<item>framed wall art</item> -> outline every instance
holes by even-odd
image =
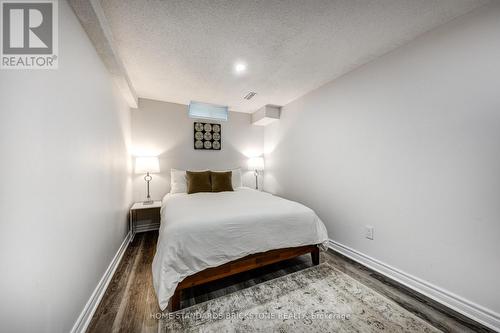
[[[194,122],[194,150],[221,150],[222,142],[222,132],[221,125],[212,123]]]

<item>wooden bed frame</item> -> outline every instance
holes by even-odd
[[[168,309],[171,313],[180,309],[181,294],[183,290],[189,288],[236,274],[282,261],[306,254],[310,253],[313,265],[319,265],[319,248],[315,245],[288,248],[273,250],[265,252],[249,255],[240,259],[215,267],[206,269],[193,275],[186,277],[183,281],[179,283],[174,294],[171,298],[169,304]]]

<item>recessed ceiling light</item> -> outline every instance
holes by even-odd
[[[247,65],[245,63],[241,62],[236,62],[234,66],[234,70],[236,74],[241,74],[245,73],[247,69]]]

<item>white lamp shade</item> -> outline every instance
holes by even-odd
[[[262,157],[253,157],[248,160],[248,169],[253,170],[261,171],[264,170],[264,158]]]
[[[136,157],[135,164],[135,174],[154,173],[158,173],[160,172],[159,161],[158,157]]]

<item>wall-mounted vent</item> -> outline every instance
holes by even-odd
[[[256,92],[249,92],[248,94],[244,96],[244,99],[249,100],[253,98],[256,94]]]

